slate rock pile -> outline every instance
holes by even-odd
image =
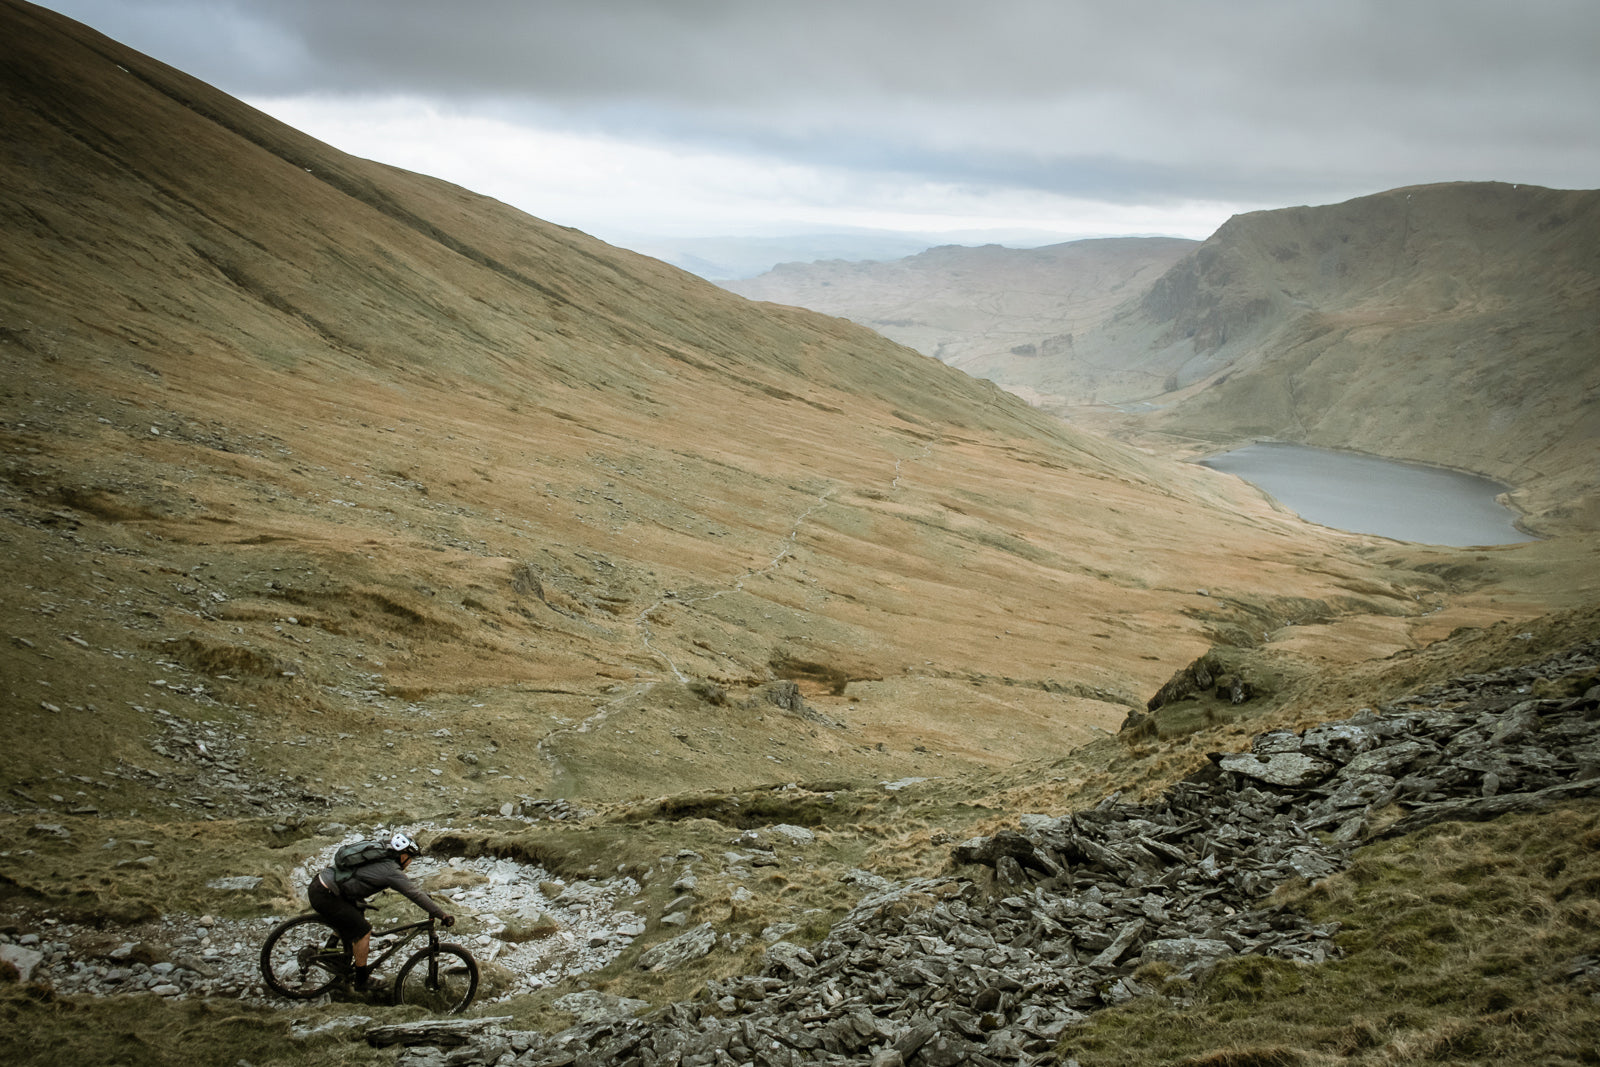
[[[0,960],[12,960],[17,966],[19,980],[46,983],[58,993],[103,996],[148,993],[170,998],[207,997],[247,997],[259,990],[256,960],[267,926],[259,921],[220,919],[204,915],[198,918],[171,917],[112,932],[81,924],[48,921],[39,932],[0,935]]]
[[[1252,953],[1315,964],[1338,954],[1333,924],[1319,926],[1262,898],[1290,878],[1316,879],[1341,869],[1360,843],[1441,820],[1482,818],[1600,792],[1600,687],[1594,683],[1600,643],[1563,653],[1539,666],[1466,677],[1384,708],[1306,730],[1262,734],[1248,753],[1216,754],[1211,765],[1149,805],[1121,803],[1114,795],[1093,809],[1060,817],[1024,816],[1018,828],[957,845],[951,876],[893,885],[870,894],[817,945],[774,944],[762,973],[709,983],[706,997],[646,1016],[591,1020],[555,1035],[499,1034],[452,1050],[408,1049],[400,1063],[709,1067],[724,1064],[869,1064],[879,1067],[1048,1063],[1062,1031],[1101,1007],[1142,994],[1157,977],[1198,977],[1222,958]],[[1374,836],[1370,819],[1393,803],[1408,813]]]
[[[144,782],[171,795],[177,807],[194,808],[224,816],[247,817],[269,812],[282,816],[327,810],[334,798],[311,791],[284,774],[265,775],[247,763],[245,752],[250,741],[245,734],[221,721],[187,719],[164,710],[133,705],[136,711],[150,715],[152,723],[160,732],[149,744],[154,753],[172,762],[169,770],[162,772],[124,761],[111,773],[124,780]],[[183,692],[183,686],[163,683],[168,692]],[[193,693],[202,695],[201,687],[194,686]]]

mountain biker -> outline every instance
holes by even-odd
[[[387,844],[387,856],[356,867],[342,882],[337,880],[334,866],[325,867],[309,882],[307,894],[313,909],[339,933],[354,965],[355,989],[362,990],[369,988],[371,968],[367,964],[372,926],[364,917],[361,906],[367,898],[386,889],[395,889],[448,928],[454,924],[454,917],[441,909],[430,896],[407,877],[404,871],[414,857],[422,853],[422,847],[404,832],[395,832]]]

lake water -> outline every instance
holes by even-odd
[[[1535,540],[1512,525],[1517,514],[1495,501],[1508,488],[1488,479],[1445,469],[1290,444],[1259,443],[1200,461],[1207,467],[1235,475],[1265,491],[1309,522],[1353,532],[1374,534],[1404,541],[1455,546],[1506,544]]]

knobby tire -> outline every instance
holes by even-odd
[[[479,980],[479,970],[476,960],[466,949],[454,944],[440,944],[437,949],[425,948],[411,956],[402,967],[395,981],[394,1003],[420,1006],[430,1011],[448,1014],[458,1014],[467,1010],[475,998]]]
[[[260,962],[262,975],[268,987],[281,995],[295,999],[312,999],[328,991],[345,977],[339,968],[349,966],[338,933],[318,916],[308,915],[286,921],[272,930],[262,948]]]

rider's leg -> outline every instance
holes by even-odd
[[[353,968],[358,988],[365,987],[370,969],[367,965],[370,943],[371,926],[357,906],[328,889],[318,877],[313,879],[308,889],[308,896],[313,907],[340,935]]]
[[[365,990],[369,987],[371,970],[367,963],[371,936],[370,930],[353,944],[353,956],[355,987],[359,990]]]

